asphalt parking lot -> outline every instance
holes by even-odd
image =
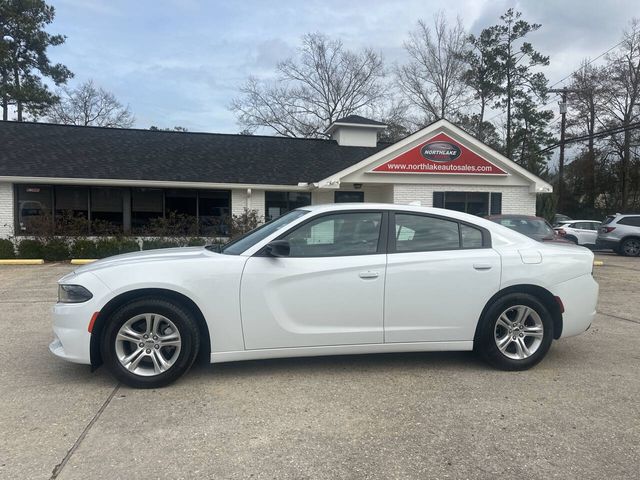
[[[513,373],[492,370],[469,353],[396,354],[260,361],[199,367],[173,386],[159,390],[133,390],[117,384],[103,368],[91,374],[88,367],[70,364],[54,358],[46,348],[51,338],[49,310],[56,297],[55,280],[74,267],[58,264],[30,267],[0,267],[0,479],[171,478],[524,478],[639,479],[640,473],[640,260],[598,253],[605,265],[594,269],[601,288],[597,319],[591,329],[581,336],[555,342],[546,359],[532,371]]]

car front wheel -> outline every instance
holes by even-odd
[[[551,315],[542,303],[535,297],[529,294],[513,293],[498,299],[488,309],[480,327],[478,349],[487,362],[497,368],[504,370],[524,370],[532,367],[541,361],[550,347],[553,337],[553,323]]]
[[[188,371],[197,356],[199,343],[199,332],[191,313],[174,303],[160,298],[144,298],[127,303],[116,311],[108,321],[102,339],[102,355],[107,367],[116,378],[127,385],[137,388],[158,388],[173,382]]]

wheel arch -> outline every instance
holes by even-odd
[[[205,318],[200,309],[193,300],[183,294],[170,289],[156,288],[143,288],[122,293],[110,300],[100,311],[96,319],[91,333],[90,348],[90,358],[92,369],[99,367],[103,362],[100,349],[100,342],[103,331],[107,321],[113,312],[123,305],[133,300],[148,297],[160,298],[164,300],[172,300],[190,311],[193,315],[198,327],[200,334],[200,343],[197,361],[202,362],[210,362],[211,346],[211,342],[208,327]]]
[[[478,342],[481,327],[487,311],[496,300],[505,295],[513,293],[525,293],[534,296],[545,305],[551,314],[554,327],[554,339],[559,339],[562,333],[563,325],[562,313],[561,308],[556,298],[551,292],[544,288],[536,285],[528,284],[519,284],[504,288],[493,295],[485,305],[478,320],[474,336],[474,343]]]
[[[571,234],[567,234],[563,237],[577,244],[578,245],[580,245],[579,240],[576,235]]]

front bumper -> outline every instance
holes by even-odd
[[[94,312],[92,308],[88,305],[82,304],[56,304],[53,308],[53,328],[54,338],[49,346],[49,350],[55,355],[65,360],[76,363],[86,364],[90,364],[90,346],[91,334],[88,330],[89,321]]]
[[[93,298],[86,302],[78,303],[57,303],[53,306],[52,313],[54,337],[48,348],[54,355],[71,362],[83,364],[91,364],[91,334],[88,329],[93,314],[101,310],[103,304],[110,294],[109,289],[96,277],[90,273],[74,276],[73,274],[63,278],[61,282],[71,284],[79,284],[85,287],[93,294]]]

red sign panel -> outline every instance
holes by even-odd
[[[437,174],[508,175],[505,171],[456,142],[444,133],[440,133],[423,143],[385,163],[373,169],[371,172],[425,174]]]

